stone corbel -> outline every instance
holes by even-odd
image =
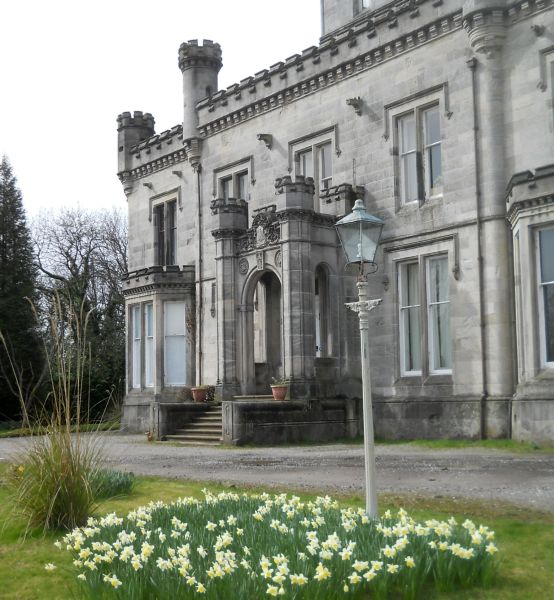
[[[356,115],[361,116],[362,112],[362,99],[358,96],[359,97],[351,98],[347,98],[346,100],[346,104],[353,107],[356,114]]]
[[[271,150],[272,146],[273,137],[272,134],[260,133],[261,134],[257,134],[257,137],[258,141],[262,141],[264,143],[268,150]]]

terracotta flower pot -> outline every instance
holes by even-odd
[[[286,394],[287,396],[288,386],[286,385],[271,385],[272,393],[275,400],[281,401],[285,400]]]
[[[206,402],[207,395],[208,391],[208,389],[203,387],[192,387],[191,390],[192,395],[195,402]]]

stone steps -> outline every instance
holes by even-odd
[[[195,446],[215,446],[220,444],[222,440],[222,410],[220,405],[214,405],[207,408],[205,412],[201,413],[184,427],[176,430],[173,434],[166,436],[166,440],[178,443],[182,445]]]

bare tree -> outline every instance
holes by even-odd
[[[90,348],[91,397],[93,405],[100,403],[124,380],[124,303],[121,291],[121,279],[127,271],[127,234],[126,219],[122,211],[114,209],[110,210],[90,211],[78,207],[63,209],[55,213],[42,213],[32,224],[43,309],[47,310],[57,295],[68,313],[80,314],[80,325],[87,321],[87,336]],[[75,342],[77,333],[74,319],[59,323],[60,330],[51,334],[59,336],[70,335]]]

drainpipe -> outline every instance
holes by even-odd
[[[197,385],[203,383],[202,375],[203,361],[203,321],[202,317],[203,311],[203,249],[202,251],[203,239],[202,198],[201,191],[201,164],[196,165],[197,183],[197,203],[198,225],[197,237],[198,237],[197,257],[198,273],[198,291],[196,317],[197,325],[197,338],[196,342],[197,356]]]
[[[476,217],[477,239],[478,267],[479,309],[479,317],[481,353],[482,390],[480,400],[480,439],[486,439],[486,403],[488,395],[488,373],[486,361],[486,347],[484,301],[484,282],[482,244],[481,187],[481,173],[480,150],[478,140],[479,125],[477,113],[477,89],[476,70],[478,62],[474,57],[467,61],[468,67],[471,71],[471,79],[473,122],[474,156],[475,182]]]

